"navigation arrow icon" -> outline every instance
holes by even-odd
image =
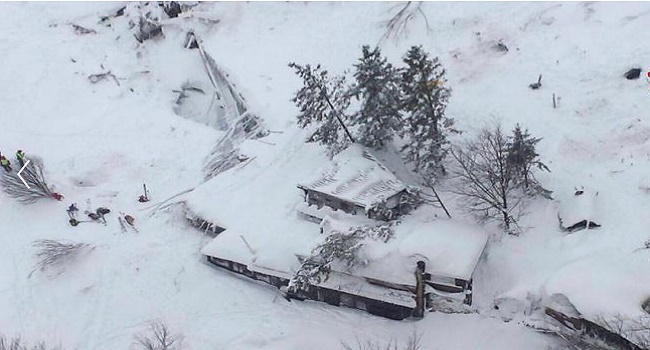
[[[27,183],[20,174],[26,168],[30,161],[31,160],[27,160],[25,164],[23,166],[17,173],[17,175],[27,188],[30,189],[29,185]]]

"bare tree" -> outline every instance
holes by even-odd
[[[179,350],[183,348],[183,335],[172,333],[166,324],[162,320],[157,320],[150,323],[147,331],[139,334],[135,336],[135,343],[138,349],[149,350]]]
[[[30,346],[23,342],[19,336],[8,339],[3,335],[0,335],[0,350],[61,350],[61,347],[49,347],[43,342]]]
[[[418,333],[414,330],[407,340],[405,345],[402,347],[400,347],[397,341],[390,340],[387,344],[381,344],[368,339],[362,340],[357,337],[356,342],[354,346],[344,342],[341,342],[342,348],[345,350],[421,350],[421,341],[422,335]]]
[[[43,163],[39,158],[31,157],[27,165],[20,175],[24,179],[25,183],[20,179],[17,172],[6,172],[2,174],[2,182],[3,190],[8,196],[16,199],[22,203],[27,204],[31,204],[43,198],[53,198],[53,192],[47,183],[43,174]]]
[[[36,253],[37,262],[32,273],[37,270],[44,271],[49,268],[57,268],[57,275],[64,272],[65,264],[75,259],[80,254],[84,252],[90,252],[95,247],[85,243],[64,242],[60,241],[47,239],[38,240],[33,243],[33,246],[38,249]]]
[[[460,183],[451,191],[467,199],[468,210],[483,220],[498,220],[502,222],[507,232],[515,234],[512,226],[516,226],[515,214],[520,204],[520,199],[516,192],[516,184],[513,180],[513,172],[507,161],[508,157],[507,146],[508,139],[498,123],[489,128],[483,128],[476,138],[465,143],[462,148],[452,149],[451,153],[456,162],[458,167],[453,171],[453,175]]]
[[[396,13],[387,21],[383,23],[386,28],[386,31],[380,41],[383,41],[391,37],[398,38],[406,33],[409,22],[419,13],[423,18],[426,24],[427,32],[430,32],[431,30],[427,17],[421,9],[422,1],[415,2],[411,1],[393,7],[393,10],[398,9]]]
[[[547,347],[547,350],[612,350],[611,346],[600,340],[586,335],[585,332],[579,331],[568,332],[562,331],[554,331],[550,334],[557,336],[563,340],[562,344]]]
[[[650,316],[639,316],[638,318],[634,319],[621,314],[617,314],[610,317],[606,317],[602,316],[597,318],[596,323],[617,334],[641,349],[650,349]]]

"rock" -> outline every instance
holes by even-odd
[[[628,70],[624,75],[626,79],[631,80],[640,78],[639,77],[641,72],[641,68],[634,68],[629,70]]]
[[[650,296],[648,299],[643,302],[642,307],[649,315],[650,313]]]

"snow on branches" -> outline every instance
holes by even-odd
[[[401,97],[399,83],[399,71],[381,55],[379,48],[370,49],[367,45],[362,47],[362,56],[355,66],[355,74],[356,84],[353,88],[353,94],[361,103],[360,109],[352,115],[352,123],[359,126],[359,144],[375,149],[384,149],[387,143],[391,142],[394,137],[402,127],[401,110],[400,111]]]
[[[504,133],[500,124],[496,124],[491,127],[483,128],[475,138],[467,141],[460,147],[451,151],[458,167],[454,171],[454,177],[459,181],[453,192],[465,198],[469,211],[475,214],[484,221],[494,219],[500,220],[508,232],[515,233],[516,219],[522,199],[522,194],[527,193],[531,195],[539,194],[547,196],[551,193],[540,186],[532,175],[531,170],[533,166],[549,171],[548,167],[538,160],[538,155],[535,151],[535,145],[540,139],[532,138],[527,131],[522,132],[518,124],[511,137]]]
[[[295,274],[291,281],[290,286],[291,290],[306,290],[311,284],[324,282],[329,277],[333,265],[340,265],[348,271],[353,269],[357,264],[361,263],[358,253],[367,240],[371,240],[387,242],[393,237],[394,233],[393,227],[398,222],[390,222],[381,225],[354,227],[345,232],[336,230],[331,231],[324,241],[313,249],[311,255],[307,257],[297,257],[302,265]]]
[[[2,183],[3,191],[10,197],[15,199],[24,204],[32,204],[43,198],[53,198],[53,192],[47,183],[43,174],[43,163],[39,158],[31,157],[29,162],[25,168],[21,173],[21,177],[25,180],[29,188],[25,185],[16,172],[4,172],[2,175]]]
[[[292,100],[300,110],[296,121],[301,128],[305,128],[313,124],[318,125],[308,138],[306,142],[317,142],[327,147],[329,151],[333,155],[346,148],[354,140],[344,124],[349,121],[349,117],[344,113],[350,104],[350,97],[347,92],[346,79],[344,75],[340,76],[330,77],[329,73],[319,65],[315,67],[308,65],[303,66],[295,63],[288,64],[303,81],[303,87],[297,91]]]
[[[413,46],[403,58],[404,67],[393,66],[376,46],[373,50],[367,45],[362,47],[362,55],[353,67],[354,82],[348,84],[345,75],[333,77],[319,65],[315,67],[293,63],[288,64],[302,80],[304,86],[297,91],[292,100],[300,110],[296,121],[302,129],[314,124],[316,128],[307,141],[319,142],[327,147],[331,154],[336,154],[354,141],[372,149],[384,149],[395,140],[400,145],[403,157],[412,164],[414,170],[430,181],[434,174],[445,173],[442,163],[448,152],[447,132],[458,132],[453,129],[453,120],[444,116],[451,89],[447,87],[446,73],[437,57],[432,57],[419,46]],[[350,97],[355,97],[359,103],[351,104]]]
[[[48,239],[34,241],[33,245],[37,250],[36,254],[37,262],[35,267],[32,273],[37,270],[44,272],[48,269],[52,268],[56,269],[54,275],[59,275],[64,272],[66,264],[72,261],[82,253],[87,253],[93,250],[95,247],[85,243],[79,243],[60,241]]]

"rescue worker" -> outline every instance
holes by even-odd
[[[78,212],[78,208],[77,208],[75,203],[73,203],[68,207],[67,212],[68,214],[71,219],[76,219],[76,213]]]
[[[24,167],[25,161],[25,154],[22,150],[18,150],[16,153],[16,158],[19,163],[22,169],[23,165]]]
[[[134,226],[135,218],[128,214],[124,216],[125,221],[131,226]]]
[[[12,170],[9,160],[3,155],[0,155],[0,166],[2,166],[7,172],[11,172]]]

